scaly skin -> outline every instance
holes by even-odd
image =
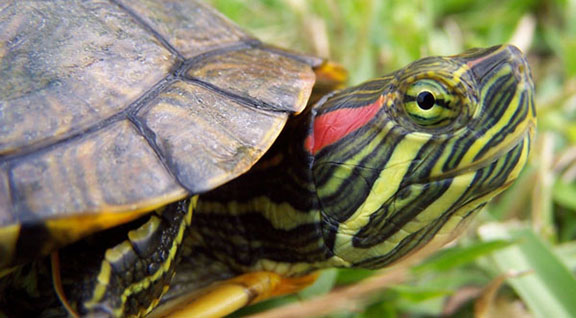
[[[197,204],[190,203],[195,210],[191,226],[181,246],[170,244],[168,262],[150,264],[163,269],[162,274],[176,272],[169,289],[159,304],[166,304],[212,283],[246,273],[265,271],[277,276],[298,279],[316,270],[330,267],[381,268],[424,250],[432,250],[451,240],[488,201],[509,186],[517,177],[526,162],[535,125],[532,83],[527,63],[515,47],[499,46],[487,49],[472,50],[453,57],[432,57],[419,60],[389,75],[328,95],[289,123],[266,156],[245,175],[200,197]],[[138,229],[139,234],[105,252],[105,261],[81,262],[95,266],[79,270],[73,266],[75,277],[85,277],[82,283],[69,277],[63,288],[71,302],[79,305],[79,311],[114,316],[145,314],[155,306],[166,282],[145,274],[124,282],[122,272],[114,273],[108,280],[120,282],[114,285],[101,280],[107,266],[129,269],[124,262],[135,259],[133,251],[124,251],[121,244],[146,247],[154,233]],[[265,290],[240,301],[240,305],[282,292]],[[234,278],[232,289],[243,286],[250,292],[257,292],[248,281]],[[168,212],[186,214],[187,202],[168,206]],[[78,256],[66,249],[61,254],[64,263]],[[40,309],[46,317],[66,314],[63,310],[54,311]],[[171,226],[179,237],[185,226]],[[139,305],[119,299],[120,295],[125,295]],[[95,294],[107,295],[95,302]],[[130,290],[116,285],[137,286]],[[58,306],[55,300],[45,306]],[[280,286],[277,290],[293,290]],[[62,272],[65,282],[67,270]],[[88,290],[84,293],[69,291]]]

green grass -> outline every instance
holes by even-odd
[[[354,307],[329,313],[327,317],[440,317],[443,312],[452,317],[576,317],[576,282],[574,276],[576,268],[576,0],[527,1],[523,0],[447,0],[441,1],[319,0],[315,1],[297,0],[210,0],[220,11],[266,42],[291,49],[325,57],[342,64],[350,71],[350,84],[355,84],[376,76],[385,74],[423,56],[455,54],[472,47],[483,47],[509,42],[517,43],[527,55],[535,78],[538,115],[538,132],[529,164],[518,182],[479,215],[475,224],[458,242],[409,270],[407,277],[387,288],[365,292],[360,288],[350,290]],[[248,309],[244,313],[272,308],[295,301],[304,306],[317,297],[327,297],[327,304],[338,295],[330,292],[336,284],[347,285],[387,275],[381,272],[345,270],[332,270],[323,274],[317,284],[300,294],[270,301]]]

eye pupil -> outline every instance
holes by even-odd
[[[427,91],[423,91],[418,94],[418,95],[416,100],[418,105],[421,109],[426,110],[430,109],[434,106],[435,102],[435,98],[433,94],[431,92]]]

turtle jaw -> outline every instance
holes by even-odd
[[[521,144],[526,144],[526,156],[529,151],[530,142],[533,138],[536,126],[536,115],[533,95],[534,87],[529,66],[521,51],[512,45],[503,45],[481,50],[473,50],[468,57],[464,52],[465,59],[480,53],[480,55],[470,59],[466,62],[478,86],[478,95],[480,102],[472,121],[479,123],[474,132],[479,136],[474,143],[467,155],[463,157],[461,168],[457,167],[443,173],[432,179],[440,179],[482,169],[499,160],[505,160],[508,155]],[[500,92],[494,93],[495,85],[502,81]]]
[[[531,142],[535,132],[535,122],[529,122],[525,130],[510,142],[500,147],[492,153],[492,156],[487,156],[483,157],[469,165],[461,168],[457,168],[446,172],[439,175],[430,177],[430,178],[424,182],[430,182],[449,179],[468,173],[481,170],[499,161],[506,159],[506,155],[510,153],[518,147],[527,144],[526,155],[529,151]],[[510,185],[518,176],[516,173],[509,184]],[[524,167],[524,162],[520,164],[520,168]]]

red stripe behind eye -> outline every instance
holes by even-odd
[[[362,107],[352,108],[344,108],[323,114],[314,119],[314,126],[313,133],[306,138],[305,143],[305,147],[310,153],[315,154],[323,148],[336,142],[342,139],[363,126],[375,116],[383,103],[384,97],[381,95],[376,102],[367,105]]]

